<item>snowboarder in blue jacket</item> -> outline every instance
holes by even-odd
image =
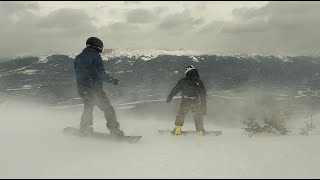
[[[84,104],[84,108],[83,113],[81,117],[80,128],[80,132],[85,135],[93,132],[93,128],[91,127],[93,124],[93,109],[96,104],[104,113],[107,122],[106,127],[110,130],[110,134],[114,136],[122,136],[125,134],[120,130],[119,126],[114,109],[106,95],[103,89],[103,82],[110,83],[117,86],[118,80],[106,73],[104,66],[103,61],[100,54],[103,50],[103,42],[99,38],[93,37],[89,37],[86,42],[86,47],[80,54],[75,57],[74,63],[74,67],[76,75],[76,79],[78,92]]]

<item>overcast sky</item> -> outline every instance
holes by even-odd
[[[320,55],[320,2],[261,2],[245,2],[239,1],[229,2],[203,1],[186,2],[137,1],[93,2],[89,1],[79,2],[72,1],[50,2],[43,1],[39,2],[30,2],[26,1],[8,2],[0,1],[0,57],[24,55],[35,55],[62,52],[79,52],[84,48],[86,39],[91,36],[96,36],[102,39],[106,48],[148,48],[177,49],[181,48],[190,49],[209,49],[215,51],[221,51],[251,53],[294,54],[313,54]]]

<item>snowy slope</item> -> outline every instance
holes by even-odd
[[[223,52],[206,49],[178,49],[174,50],[156,49],[107,49],[102,53],[102,57],[105,61],[111,58],[120,57],[138,58],[140,57],[144,60],[150,60],[157,57],[161,55],[182,56],[188,56],[192,58],[195,62],[198,62],[198,60],[195,56],[207,55],[226,56],[241,58],[251,58],[256,59],[257,56],[272,56],[280,59],[285,62],[290,62],[290,60],[288,60],[288,56],[280,54],[262,54],[250,53],[252,54],[233,52]]]
[[[135,119],[126,114],[118,113],[122,128],[128,134],[136,134],[143,135],[142,140],[136,144],[105,142],[62,136],[61,129],[67,126],[77,126],[81,113],[82,108],[75,110],[54,110],[34,104],[9,103],[1,107],[0,134],[1,147],[0,162],[0,178],[320,178],[320,172],[317,166],[320,162],[319,150],[320,146],[319,133],[312,136],[301,136],[296,133],[283,137],[264,137],[248,138],[240,128],[233,128],[217,127],[213,124],[206,124],[207,129],[215,130],[220,129],[225,133],[218,137],[203,137],[193,136],[181,137],[161,136],[156,133],[157,129],[172,128],[173,122],[162,121],[160,117],[155,117],[151,119]],[[105,131],[105,122],[101,112],[95,111],[95,117],[94,126],[97,131]],[[194,129],[190,118],[186,120],[185,129]]]
[[[152,49],[106,49],[102,54],[103,59],[107,59],[106,60],[112,57],[128,57],[133,58],[131,57],[137,58],[143,56],[144,58],[144,60],[149,60],[156,57],[160,55],[168,55],[183,56],[202,55],[206,54],[208,55],[215,54],[211,51],[207,50],[172,50]]]
[[[56,54],[60,55],[63,55],[73,59],[80,53],[70,52],[66,52],[68,53],[53,53],[40,56],[39,57],[39,62],[42,63],[46,63],[48,62],[48,58],[52,56],[53,55],[58,55]]]
[[[114,48],[116,49],[105,49],[101,55],[103,60],[109,60],[110,58],[125,57],[132,58],[136,58],[136,59],[140,58],[146,61],[150,60],[157,57],[161,55],[182,56],[188,56],[192,58],[196,62],[199,60],[194,56],[208,55],[225,56],[241,58],[250,58],[257,59],[257,56],[262,56],[266,57],[270,56],[280,59],[284,62],[291,62],[287,55],[277,54],[266,54],[268,53],[260,54],[253,53],[247,54],[249,53],[227,52],[223,52],[206,49],[175,49],[171,50],[167,49],[129,49],[131,48],[124,49],[120,49]],[[43,63],[47,62],[49,57],[53,55],[64,55],[72,59],[76,57],[80,52],[61,52],[57,53],[52,53],[39,56],[39,62]],[[18,56],[20,57],[15,57],[15,59],[23,58],[25,56]],[[317,57],[312,57],[315,58]]]

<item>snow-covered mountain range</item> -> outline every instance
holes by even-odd
[[[133,101],[141,101],[141,99],[163,99],[177,81],[184,76],[184,69],[187,65],[194,64],[199,70],[201,77],[209,91],[240,89],[243,87],[255,87],[264,88],[268,87],[287,88],[292,89],[295,93],[304,92],[305,88],[309,88],[313,92],[317,91],[320,84],[320,58],[311,56],[288,56],[280,55],[223,53],[206,50],[184,50],[134,49],[106,49],[102,54],[106,70],[121,81],[117,87],[106,83],[106,88],[109,94],[116,97],[125,96],[129,93],[131,93],[129,101],[121,101],[121,103],[129,103]],[[59,102],[77,98],[73,65],[73,59],[79,53],[60,53],[56,54],[50,54],[37,57],[29,56],[17,57],[0,63],[0,93],[17,93],[28,94],[28,96],[45,97]]]

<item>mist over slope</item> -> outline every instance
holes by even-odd
[[[157,129],[165,129],[173,127],[174,114],[168,115],[171,119],[164,120],[163,116],[143,117],[133,117],[130,112],[116,108],[122,129],[128,134],[134,135],[138,134],[143,136],[140,142],[133,144],[111,142],[63,136],[60,131],[67,126],[78,126],[82,107],[70,108],[52,108],[37,103],[10,101],[6,105],[0,107],[1,118],[0,127],[1,154],[0,159],[0,178],[7,178],[315,178],[319,177],[318,164],[320,160],[318,154],[319,140],[319,131],[310,136],[302,136],[298,134],[300,123],[291,123],[293,133],[289,136],[266,136],[250,138],[239,128],[230,128],[211,123],[205,120],[206,128],[212,130],[223,130],[223,135],[217,137],[183,136],[175,137],[157,134]],[[106,131],[103,115],[98,109],[94,111],[94,129],[101,132]],[[187,117],[184,129],[194,129],[192,118]],[[320,117],[316,114],[315,119]]]

